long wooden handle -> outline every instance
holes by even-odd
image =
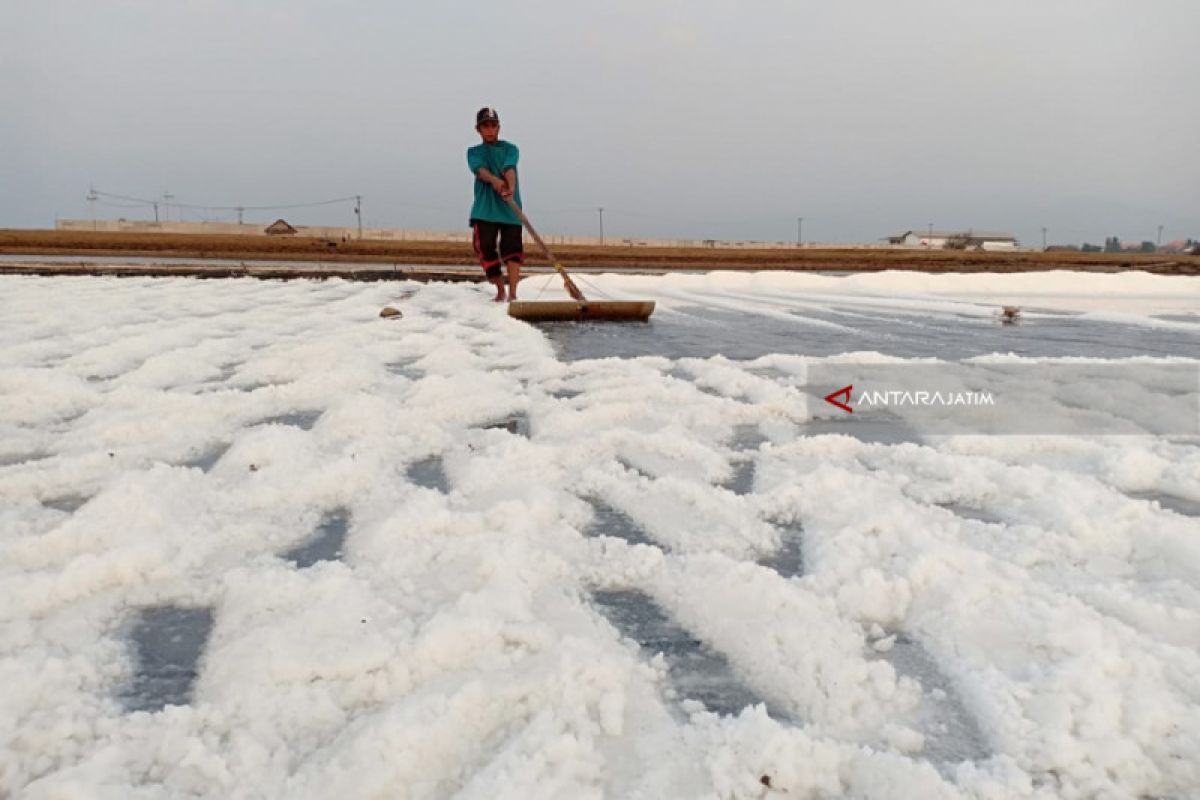
[[[505,196],[501,196],[518,217],[525,228],[534,239],[543,251],[549,261],[557,267],[559,266],[556,259],[535,229],[532,224],[522,210],[511,196]]]
[[[548,260],[564,282],[565,288],[571,297],[580,302],[585,302],[586,298],[574,283],[564,268],[553,255],[548,247],[537,232],[523,211],[516,203],[513,198],[501,195],[520,220],[522,224],[540,247]]]

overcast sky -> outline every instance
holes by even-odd
[[[767,0],[441,1],[353,0],[106,0],[102,2],[0,0],[0,227],[50,227],[56,218],[88,218],[87,190],[216,206],[296,204],[362,194],[365,225],[449,230],[465,226],[472,188],[463,150],[476,142],[473,113],[484,104],[498,108],[505,138],[521,146],[522,197],[533,222],[547,232],[595,235],[602,205],[606,235],[794,240],[800,216],[805,240],[869,242],[911,228],[1011,231],[1027,244],[1040,244],[1042,225],[1053,242],[1155,239],[1200,237],[1200,2],[1196,0]],[[246,220],[353,225],[351,202],[313,208],[246,212]],[[97,217],[153,218],[151,208],[96,204]],[[235,218],[234,212],[184,209],[184,219]]]

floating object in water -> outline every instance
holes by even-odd
[[[546,321],[647,321],[655,308],[654,301],[585,301],[546,301],[538,302],[514,301],[508,304],[508,315],[529,322]]]

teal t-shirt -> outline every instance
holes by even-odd
[[[469,219],[520,225],[520,220],[499,194],[488,184],[478,178],[477,171],[484,166],[494,175],[501,178],[507,169],[516,169],[519,157],[519,149],[515,144],[499,139],[495,144],[482,143],[467,149],[467,163],[472,174],[476,176],[474,183],[474,200]],[[523,208],[520,197],[520,182],[518,178],[514,199],[518,207]]]

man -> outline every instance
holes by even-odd
[[[517,289],[523,257],[522,228],[520,219],[506,201],[511,198],[519,208],[521,203],[516,169],[519,157],[518,146],[499,138],[500,126],[498,114],[493,108],[484,107],[477,112],[475,128],[483,141],[467,150],[467,163],[474,177],[474,199],[470,216],[474,249],[487,278],[496,286],[495,302],[517,299]],[[502,267],[507,268],[507,296],[506,290]]]

